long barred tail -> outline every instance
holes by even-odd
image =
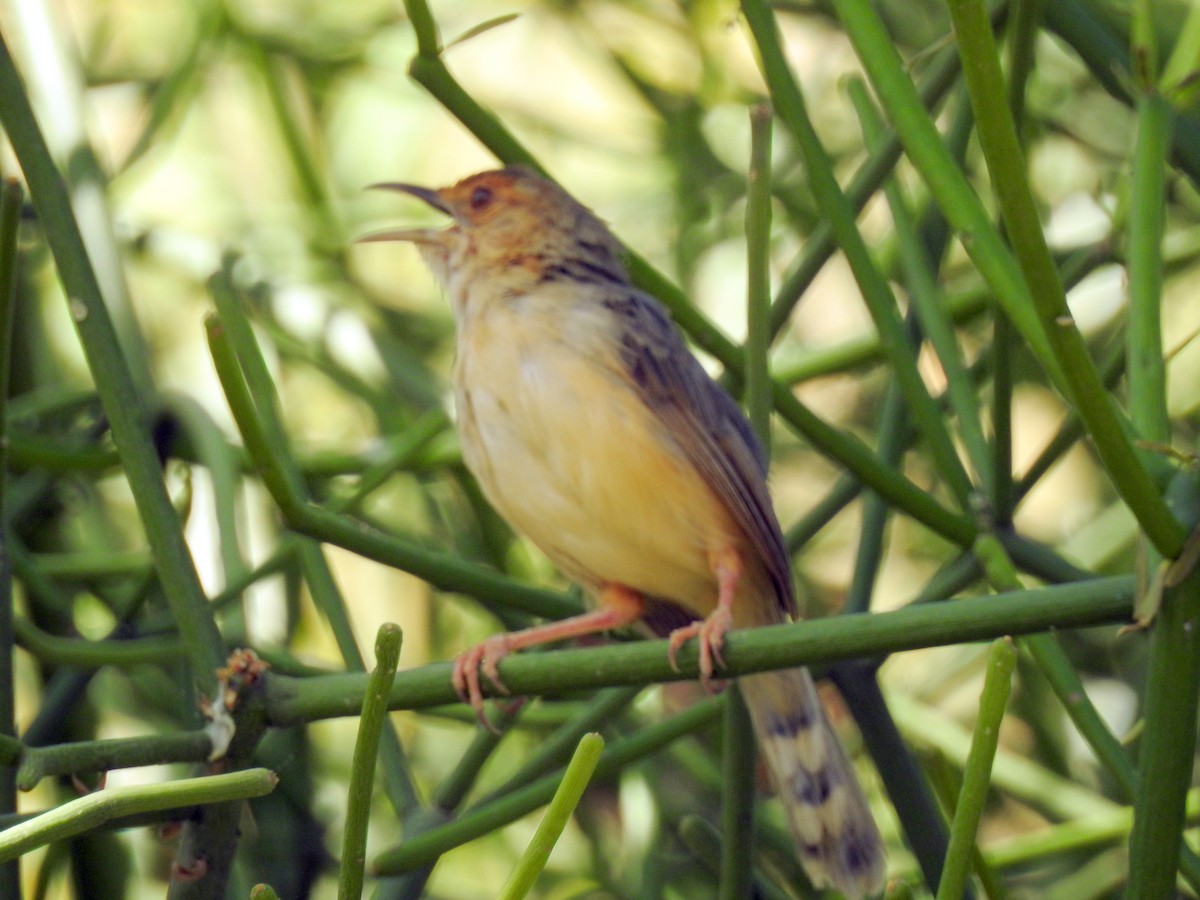
[[[785,809],[804,869],[816,887],[833,887],[851,900],[882,892],[885,878],[885,860],[881,838],[852,764],[827,719],[808,670],[800,668],[741,677],[739,683],[751,715],[760,749]]]

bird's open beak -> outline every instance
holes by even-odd
[[[356,239],[355,243],[395,241],[403,241],[415,243],[440,243],[441,229],[418,228],[393,230],[372,233]],[[368,189],[376,189],[396,191],[406,193],[420,199],[432,207],[448,215],[452,215],[452,211],[436,190],[404,183],[377,183],[368,186]]]
[[[432,189],[404,183],[376,183],[369,186],[368,189],[388,190],[406,193],[418,198],[434,208],[448,215],[452,214],[450,208],[441,197],[438,191]]]

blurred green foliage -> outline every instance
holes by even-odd
[[[274,793],[205,820],[236,851],[229,878],[174,885],[170,896],[245,896],[261,881],[286,898],[335,896],[346,815],[369,815],[367,859],[418,860],[417,871],[367,880],[380,897],[491,897],[507,879],[581,733],[600,729],[610,749],[534,891],[536,897],[698,897],[718,890],[720,705],[684,685],[609,688],[526,705],[496,739],[449,699],[442,669],[425,669],[494,631],[578,606],[568,584],[489,510],[459,457],[446,399],[453,329],[445,303],[409,248],[353,243],[374,229],[432,214],[366,186],[391,179],[439,186],[502,161],[531,157],[601,215],[640,257],[633,271],[665,300],[733,392],[740,392],[746,315],[748,108],[770,95],[781,113],[771,144],[773,222],[764,252],[772,285],[773,489],[810,612],[865,611],[1078,581],[1080,609],[1137,593],[1147,608],[1163,596],[1181,635],[1197,588],[1186,563],[1168,572],[1142,510],[1170,506],[1164,541],[1195,526],[1200,360],[1200,145],[1195,90],[1200,22],[1188,3],[1009,3],[992,13],[1028,165],[1009,159],[1031,191],[1073,320],[1133,435],[1100,433],[1065,395],[976,256],[987,234],[954,232],[972,204],[1009,226],[1010,196],[992,194],[999,162],[973,130],[981,100],[967,93],[943,4],[880,3],[878,13],[939,128],[946,161],[970,180],[939,193],[861,48],[866,6],[848,2],[547,2],[392,3],[72,1],[6,5],[0,25],[71,202],[119,346],[103,369],[88,351],[95,310],[50,251],[64,227],[30,165],[14,93],[0,97],[5,174],[30,182],[10,282],[3,576],[14,614],[0,632],[14,675],[3,679],[0,814],[51,808],[110,765],[110,785],[181,780],[205,757],[196,690],[215,696],[211,660],[248,645],[271,664],[267,694],[233,766],[266,765],[281,778]],[[1025,638],[978,839],[981,896],[1104,897],[1173,877],[1180,822],[1135,837],[1167,858],[1154,876],[1131,870],[1126,842],[1150,809],[1196,816],[1196,797],[1184,802],[1196,740],[1187,648],[1107,626]],[[934,796],[953,810],[986,663],[986,646],[940,639],[875,667],[833,666],[863,741],[836,704],[867,778],[901,889],[923,894],[945,837]],[[96,831],[21,858],[23,896],[158,897],[187,852],[146,827]],[[366,667],[375,629],[394,620],[405,632],[397,685],[441,685],[383,729],[377,793],[347,813],[355,718],[281,722],[283,692],[308,683],[342,717],[358,712],[364,683],[331,677]],[[195,568],[164,557],[173,520],[149,516],[159,484],[131,466],[111,387],[128,383]],[[762,896],[807,896],[787,839],[764,802],[752,880]],[[787,106],[788,76],[760,75],[757,17],[773,23],[805,107]],[[1127,473],[1104,470],[1111,446],[1130,448],[1154,489],[1130,497]],[[855,211],[840,232],[813,153],[824,156]],[[64,760],[18,798],[16,779],[53,744]],[[122,737],[163,766],[139,769],[105,743]],[[0,896],[19,896],[16,867],[3,866]],[[1186,852],[1181,869],[1194,893],[1200,864]],[[192,825],[183,838],[220,855]],[[1180,689],[1147,692],[1178,670]],[[806,116],[820,145],[799,136]]]

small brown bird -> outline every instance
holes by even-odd
[[[688,639],[697,638],[702,680],[708,687],[728,629],[784,623],[797,614],[788,557],[767,489],[764,457],[744,414],[692,356],[661,303],[634,287],[620,259],[619,243],[602,222],[558,186],[520,167],[483,172],[440,191],[401,183],[377,185],[416,196],[454,220],[450,228],[391,231],[366,239],[412,241],[450,296],[457,325],[456,397],[463,458],[493,506],[595,599],[594,611],[563,621],[493,637],[456,659],[453,685],[485,723],[480,675],[505,692],[496,664],[512,650],[643,622],[660,635],[670,634],[670,656]],[[742,677],[740,682],[763,754],[785,809],[805,869],[814,883],[856,898],[881,891],[886,871],[882,842],[851,763],[826,718],[808,671],[800,668]]]

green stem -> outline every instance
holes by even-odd
[[[884,697],[877,678],[852,668],[833,667],[832,672],[839,690],[854,713],[856,721],[861,722],[863,742],[877,766],[881,778],[904,831],[905,839],[919,865],[926,884],[935,885],[940,881],[948,839],[945,819],[930,789],[926,775],[915,757],[911,739],[906,741],[898,729],[890,701]]]
[[[180,762],[204,762],[213,750],[211,736],[204,730],[171,734],[91,741],[77,741],[66,744],[23,748],[17,775],[18,786],[23,791],[33,790],[43,778]]]
[[[365,693],[351,766],[346,820],[344,825],[338,891],[338,900],[359,900],[363,887],[368,822],[373,795],[373,783],[380,737],[387,718],[387,697],[396,672],[401,649],[402,633],[399,627],[391,623],[385,623],[379,629],[375,645],[376,666],[370,676],[368,689]]]
[[[771,108],[766,104],[754,106],[750,112],[751,134],[751,160],[749,169],[745,220],[747,248],[747,335],[745,345],[745,406],[752,426],[768,456],[770,444],[770,417],[772,406],[768,360],[770,337],[770,303],[771,159]]]
[[[12,370],[12,340],[18,281],[18,237],[23,191],[19,183],[6,178],[0,191],[0,736],[16,739],[14,666],[15,652],[12,563],[10,556],[8,527],[9,431],[9,395]],[[7,766],[0,773],[0,815],[16,813],[16,772]],[[20,867],[16,862],[0,866],[0,896],[18,897],[20,893]]]
[[[1043,860],[1081,851],[1095,852],[1101,847],[1108,844],[1127,845],[1133,822],[1133,809],[1128,807],[1122,807],[1107,813],[1094,813],[1089,816],[1016,836],[991,844],[986,851],[987,861],[995,868],[1024,867]],[[1200,817],[1200,788],[1189,791],[1186,799],[1187,821],[1193,826]]]
[[[1129,878],[1126,897],[1173,897],[1182,846],[1184,822],[1184,799],[1190,784],[1196,745],[1197,697],[1200,690],[1200,568],[1195,568],[1183,581],[1165,590],[1161,611],[1154,622],[1144,700],[1145,729],[1141,739],[1134,807],[1134,825],[1129,844]]]
[[[938,470],[963,510],[970,509],[972,488],[946,428],[945,421],[919,375],[915,350],[909,341],[892,291],[874,261],[856,224],[856,214],[834,176],[831,161],[812,124],[804,99],[785,60],[773,13],[763,0],[743,0],[742,8],[759,52],[760,64],[778,115],[795,139],[804,158],[810,187],[844,254],[883,341],[883,346],[893,375],[904,394],[914,425],[928,444]]]
[[[1133,577],[1116,577],[937,604],[926,604],[889,612],[843,616],[733,632],[727,639],[726,669],[728,677],[807,664],[817,665],[932,646],[992,639],[1001,636],[1128,621],[1132,609]],[[698,676],[698,654],[693,646],[685,646],[678,654],[679,671],[667,662],[666,641],[635,641],[611,646],[509,656],[500,666],[500,674],[513,695],[559,696],[577,690],[693,679]],[[367,676],[348,673],[300,679],[272,674],[268,680],[268,716],[271,724],[282,725],[356,714],[361,704]],[[390,702],[391,709],[421,709],[457,701],[449,676],[450,663],[438,663],[400,673],[393,686]]]
[[[898,183],[892,178],[885,183],[885,192],[895,226],[898,246],[911,301],[923,333],[933,346],[947,382],[947,394],[959,428],[959,435],[969,458],[985,489],[989,489],[992,474],[988,447],[983,431],[974,383],[969,374],[956,338],[952,322],[945,311],[941,290],[927,254],[919,239],[914,219]],[[863,81],[852,79],[847,89],[859,116],[869,147],[876,148],[885,140],[885,128],[869,98]]]
[[[1055,435],[1039,454],[1014,486],[1012,501],[1014,507],[1020,503],[1063,455],[1083,436],[1084,430],[1078,415],[1072,412],[1066,418]],[[1111,350],[1107,358],[1101,361],[1101,376],[1107,389],[1114,389],[1125,369],[1125,346],[1117,342]]]
[[[1190,572],[1164,590],[1161,611],[1154,623],[1144,704],[1145,730],[1141,741],[1129,859],[1128,897],[1169,896],[1174,890],[1186,818],[1184,795],[1189,785],[1196,746],[1197,699],[1200,679],[1200,574],[1193,559]],[[1135,85],[1141,89],[1137,101],[1137,139],[1134,151],[1129,236],[1130,317],[1128,339],[1128,382],[1133,421],[1144,439],[1161,443],[1170,442],[1171,427],[1166,405],[1166,374],[1162,351],[1162,247],[1167,153],[1173,129],[1173,110],[1157,90],[1158,64],[1152,7],[1144,0],[1133,4],[1132,49]],[[1160,572],[1162,563],[1149,548],[1144,550],[1146,569]],[[1173,555],[1157,543],[1155,549],[1167,557]]]
[[[970,517],[949,511],[929,494],[892,468],[885,466],[873,452],[857,438],[826,423],[800,402],[788,388],[776,381],[774,385],[774,401],[778,412],[785,422],[814,446],[838,462],[865,485],[873,489],[893,505],[948,540],[961,546],[970,546],[978,530]]]
[[[1013,5],[1013,12],[1010,24],[1009,45],[1010,57],[1008,91],[1009,107],[1018,136],[1023,136],[1026,108],[1026,97],[1029,78],[1035,66],[1035,55],[1041,19],[1046,0],[1016,0]]]
[[[270,793],[278,783],[277,775],[265,769],[258,768],[227,774],[206,776],[159,784],[109,788],[89,794],[0,832],[0,860],[10,860],[41,846],[88,832],[115,818],[183,806],[206,805],[248,799]]]
[[[846,594],[843,613],[865,613],[870,607],[876,581],[885,553],[887,528],[893,509],[874,492],[868,492],[863,499],[858,545],[851,582]],[[884,462],[897,466],[901,464],[910,433],[900,392],[893,383],[888,388],[884,398],[877,428],[879,455]]]
[[[1125,425],[1104,387],[1084,341],[1067,307],[1065,292],[1046,243],[1037,209],[1027,178],[1025,160],[1010,112],[994,37],[983,0],[948,0],[969,93],[976,112],[977,131],[1000,206],[1003,219],[1032,307],[1021,301],[1021,311],[1035,311],[1041,336],[1035,351],[1044,346],[1057,364],[1056,378],[1075,406],[1114,485],[1160,553],[1171,559],[1178,555],[1186,533],[1167,506],[1126,432]],[[982,270],[981,249],[973,255]],[[847,5],[861,0],[839,0]],[[1019,328],[1022,322],[1010,313]]]
[[[993,315],[992,420],[993,433],[989,465],[991,472],[992,491],[990,504],[994,525],[999,528],[1011,528],[1015,507],[1019,498],[1013,470],[1013,401],[1015,386],[1014,370],[1015,358],[1019,345],[1019,337],[1002,309],[996,308]]]
[[[1127,373],[1130,415],[1141,439],[1153,442],[1170,443],[1171,427],[1166,402],[1166,368],[1163,355],[1162,318],[1163,241],[1167,156],[1172,130],[1173,112],[1167,100],[1155,91],[1139,97],[1137,108],[1137,135],[1133,160],[1127,257],[1130,305],[1127,338]]]
[[[1134,0],[1131,4],[1131,55],[1134,61],[1134,71],[1135,87],[1144,93],[1153,90],[1158,77],[1159,67],[1153,0]]]
[[[222,664],[221,637],[204,596],[179,520],[166,489],[143,401],[128,366],[75,219],[66,187],[55,167],[7,45],[0,38],[0,93],[6,100],[0,107],[0,119],[24,172],[42,229],[53,254],[79,336],[138,510],[168,604],[177,623],[196,690],[204,693],[213,691],[213,672]]]
[[[1112,95],[1125,103],[1131,103],[1131,90],[1137,82],[1130,61],[1130,48],[1127,40],[1116,36],[1098,5],[1080,0],[1056,0],[1046,6],[1045,15],[1047,28],[1074,50],[1100,85]],[[1179,117],[1172,145],[1172,160],[1195,182],[1200,180],[1200,124],[1193,115]],[[1200,36],[1191,35],[1188,40],[1194,44],[1200,43]]]
[[[447,823],[462,804],[478,780],[485,766],[500,745],[504,735],[512,726],[523,709],[523,703],[511,709],[501,708],[493,721],[493,729],[476,728],[468,747],[449,774],[438,784],[427,807],[410,814],[405,818],[405,840],[409,841]],[[430,858],[421,866],[408,871],[393,885],[394,889],[385,896],[406,899],[424,896],[424,888],[437,858]],[[474,714],[465,721],[475,725]]]
[[[785,326],[798,301],[837,249],[832,230],[827,222],[821,221],[806,238],[802,257],[794,270],[780,287],[772,307],[771,323],[772,335],[777,335]],[[868,158],[849,180],[845,195],[859,214],[894,169],[902,153],[902,147],[896,136],[892,136],[871,151]],[[960,70],[958,57],[951,48],[945,48],[929,66],[926,76],[919,90],[922,102],[930,110],[935,109],[957,80]]]
[[[862,492],[862,484],[855,478],[844,474],[823,498],[813,505],[805,515],[788,528],[785,534],[785,543],[790,553],[795,553],[824,528]]]
[[[224,900],[241,836],[239,822],[245,800],[233,799],[219,803],[206,805],[185,821],[176,846],[172,875],[167,893],[168,900]],[[237,669],[244,663],[248,668],[243,677],[231,678],[222,685],[222,694],[217,700],[232,719],[232,735],[218,763],[226,770],[234,772],[248,767],[255,756],[267,727],[264,676],[251,656],[239,651],[230,662]]]
[[[406,0],[405,5],[405,11],[416,35],[418,47],[418,55],[424,58],[437,59],[441,51],[441,42],[435,21],[425,0]]]
[[[41,3],[14,7],[5,27],[23,59],[28,94],[34,107],[47,110],[46,146],[49,150],[48,160],[58,159],[72,211],[87,252],[86,266],[95,274],[106,309],[122,351],[123,360],[139,393],[151,390],[153,383],[150,350],[137,322],[123,268],[123,246],[113,225],[115,218],[109,198],[108,164],[100,160],[91,141],[90,127],[94,111],[83,53],[70,41],[55,8]],[[29,182],[35,205],[38,201],[30,178]]]
[[[436,408],[423,413],[401,432],[390,438],[383,454],[360,473],[353,492],[330,502],[327,507],[333,512],[350,512],[358,510],[364,499],[394,476],[397,472],[402,471],[436,438],[445,432],[451,422],[443,408]]]
[[[1129,324],[1127,335],[1127,377],[1130,411],[1135,428],[1144,440],[1169,445],[1172,432],[1167,406],[1166,368],[1162,345],[1162,257],[1167,159],[1174,113],[1152,84],[1157,73],[1150,11],[1145,3],[1136,3],[1133,30],[1135,71],[1144,91],[1137,100],[1137,137],[1134,151],[1127,253],[1130,297]],[[1184,699],[1196,687],[1197,667],[1182,657],[1198,648],[1177,630],[1195,624],[1194,615],[1200,608],[1194,583],[1190,592],[1178,589],[1166,592],[1162,599],[1166,605],[1155,623],[1145,705],[1146,730],[1139,759],[1133,831],[1131,835],[1128,896],[1153,896],[1142,891],[1173,890],[1183,825],[1182,800],[1174,793],[1180,787],[1180,767],[1184,756],[1191,760],[1195,747],[1196,698]],[[1162,555],[1143,537],[1138,546],[1140,568],[1146,577],[1162,568]],[[1172,697],[1156,698],[1150,692],[1166,690]],[[1192,733],[1177,730],[1185,722],[1192,722]],[[1150,868],[1156,865],[1169,867],[1170,874]]]
[[[129,577],[140,578],[149,573],[153,564],[152,558],[142,550],[119,551],[98,549],[77,552],[41,553],[31,557],[31,563],[43,576],[59,579],[89,581],[112,577],[121,578]]]
[[[525,147],[493,116],[462,88],[446,68],[440,56],[420,53],[410,62],[409,75],[457,118],[498,158],[509,164],[521,163],[541,171],[545,171]],[[427,4],[422,0],[405,0],[411,17],[414,10],[421,8],[425,17],[429,16]]]
[[[577,806],[595,770],[604,748],[604,740],[599,734],[589,733],[582,738],[545,813],[524,853],[498,896],[499,900],[520,900],[526,896],[544,867],[567,822]]]
[[[724,694],[725,710],[722,752],[722,834],[720,860],[719,900],[739,900],[752,895],[753,867],[753,827],[756,781],[756,744],[748,709],[735,681]]]
[[[1168,92],[1173,91],[1185,83],[1200,66],[1200,8],[1193,4],[1187,7],[1187,15],[1182,27],[1178,31],[1178,36],[1167,60],[1163,67],[1159,83],[1161,90]]]
[[[452,772],[439,784],[433,796],[431,806],[439,813],[449,813],[458,809],[464,802],[477,782],[485,764],[498,747],[506,731],[516,721],[521,710],[517,705],[508,708],[500,707],[493,723],[493,729],[480,728],[475,731],[470,744]]]
[[[249,567],[243,556],[239,533],[239,493],[242,487],[240,455],[202,404],[195,398],[184,395],[173,395],[166,399],[163,412],[179,424],[183,437],[176,443],[190,445],[197,462],[207,470],[211,484],[223,577],[226,585],[245,577]]]
[[[1118,804],[1093,790],[1054,772],[1020,754],[1001,749],[993,762],[991,781],[997,791],[1008,794],[1054,821],[1064,821],[1096,814],[1106,814],[1120,808]],[[936,708],[899,694],[889,696],[889,703],[908,741],[921,750],[945,754],[957,767],[965,767],[970,752],[971,736],[957,721]]]
[[[1121,794],[1128,798],[1133,798],[1135,777],[1133,766],[1125,749],[1103,720],[1086,691],[1086,687],[1055,634],[1044,633],[1021,638],[1020,649],[1030,654],[1074,725],[1087,742],[1101,764],[1118,785]]]
[[[305,208],[315,211],[318,220],[330,233],[314,237],[327,239],[331,245],[337,224],[337,215],[312,152],[313,135],[302,130],[297,124],[305,119],[290,109],[290,85],[283,69],[283,59],[269,55],[260,41],[250,40],[242,43],[243,50],[248,54],[251,65],[256,69],[266,91],[274,121],[287,152],[295,178],[301,190]],[[337,252],[342,252],[342,246],[337,246]]]
[[[962,234],[964,245],[984,277],[1042,364],[1061,383],[1061,373],[1029,300],[1028,292],[1020,271],[962,171],[943,144],[935,125],[923,108],[890,35],[867,0],[834,0],[834,5],[889,119],[911,159],[945,214],[949,223]]]
[[[861,370],[877,364],[883,359],[882,342],[878,334],[871,332],[826,346],[809,348],[783,347],[775,354],[774,376],[777,381],[793,386],[824,377]],[[965,324],[977,319],[988,307],[988,294],[978,286],[947,294],[945,301],[946,313],[955,324]]]
[[[1064,652],[1054,633],[1038,633],[1019,638],[1020,649],[1030,654],[1048,681],[1067,714],[1126,796],[1139,796],[1134,770],[1124,749],[1103,721],[1087,693],[1085,686]],[[976,543],[975,556],[983,561],[989,578],[996,590],[1014,589],[1019,587],[1016,571],[1004,548],[994,537],[985,536]],[[1193,887],[1200,883],[1200,859],[1185,844],[1178,854],[1178,866]],[[1169,716],[1178,715],[1180,707],[1172,707],[1163,713]],[[1180,753],[1190,754],[1191,750],[1180,746]],[[1164,764],[1159,768],[1170,773],[1170,767]],[[1186,667],[1180,675],[1187,676]],[[1194,704],[1191,715],[1195,716]]]
[[[975,838],[988,792],[991,770],[998,744],[1000,727],[1010,694],[1012,677],[1018,655],[1011,639],[1001,638],[992,644],[978,715],[951,829],[945,864],[937,892],[937,900],[949,900],[962,896],[966,886],[975,847]]]
[[[364,671],[365,663],[359,650],[344,599],[320,545],[311,540],[299,538],[298,552],[301,568],[315,605],[325,615],[347,669],[353,671]],[[387,795],[399,817],[403,818],[420,806],[417,792],[402,745],[391,722],[386,720],[382,725],[383,778]]]

